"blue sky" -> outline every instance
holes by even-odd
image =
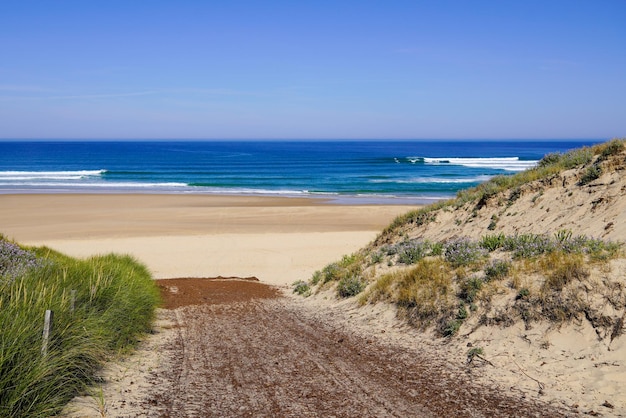
[[[609,138],[626,136],[626,0],[462,1],[235,1],[36,1],[22,0],[0,2],[0,138],[167,138],[177,139],[293,138],[324,139],[371,138],[376,139],[501,138]]]

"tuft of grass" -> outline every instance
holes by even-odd
[[[393,273],[388,273],[383,275],[371,284],[368,290],[360,297],[359,302],[362,306],[368,302],[375,303],[379,301],[388,299],[392,297],[392,289],[397,280],[397,274]]]
[[[498,234],[486,235],[482,237],[479,243],[480,247],[484,248],[490,252],[492,252],[500,248],[504,245],[505,241],[505,236],[502,232]]]
[[[398,283],[395,300],[399,306],[407,310],[410,318],[413,322],[426,325],[439,316],[451,312],[454,305],[452,282],[452,274],[447,264],[437,259],[433,260],[423,259],[414,267],[398,273],[397,278]]]
[[[139,335],[150,330],[156,307],[160,302],[159,292],[147,269],[129,256],[109,255],[77,260],[45,248],[22,249],[29,254],[20,253],[20,259],[34,261],[39,267],[23,269],[12,267],[0,276],[0,400],[0,417],[44,417],[56,415],[70,399],[95,381],[97,371],[108,357],[128,351],[137,343]],[[45,310],[52,310],[55,315],[46,356],[42,356],[42,329]],[[0,240],[0,250],[14,247],[5,240]],[[72,290],[77,291],[72,311]]]
[[[443,336],[447,337],[451,337],[457,334],[460,329],[461,326],[463,321],[459,319],[454,319],[445,323],[445,325],[441,333]]]
[[[474,347],[469,350],[468,349],[467,355],[468,363],[472,361],[475,357],[484,355],[484,349],[480,347]]]
[[[583,256],[580,254],[566,254],[562,252],[556,252],[549,255],[541,261],[544,270],[551,271],[546,277],[542,287],[542,291],[561,291],[566,285],[574,280],[581,280],[586,279],[589,275],[589,271],[585,265]]]
[[[356,253],[351,255],[345,255],[340,261],[329,264],[320,271],[316,271],[313,275],[310,281],[312,285],[325,284],[329,282],[337,281],[353,276],[359,276],[363,269],[364,255],[359,253]]]

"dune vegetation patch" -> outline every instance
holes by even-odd
[[[159,292],[146,267],[130,257],[111,254],[82,260],[71,258],[47,248],[24,248],[0,236],[0,346],[0,417],[47,417],[59,413],[64,405],[76,395],[84,391],[98,379],[98,373],[104,361],[129,350],[137,343],[139,335],[150,331],[156,307],[160,302]],[[46,311],[53,312],[48,340],[42,336]]]
[[[541,229],[534,222],[550,213],[556,225],[572,219],[580,225],[596,219],[598,208],[607,208],[606,202],[614,202],[626,187],[618,185],[626,166],[626,139],[616,139],[603,144],[544,156],[534,168],[512,175],[499,175],[476,187],[459,192],[456,198],[411,211],[398,217],[367,247],[315,273],[308,283],[313,294],[330,286],[337,288],[337,297],[356,297],[360,305],[385,301],[396,305],[401,316],[418,327],[434,329],[437,334],[450,337],[456,335],[470,319],[473,325],[511,325],[522,320],[527,327],[538,321],[550,321],[558,325],[573,320],[587,320],[596,328],[598,335],[617,337],[623,332],[623,319],[626,309],[626,285],[614,267],[624,255],[622,242],[599,238],[615,228],[616,222],[604,221],[591,236],[577,233],[568,228]],[[609,189],[618,195],[601,194],[596,199],[594,194]],[[548,192],[552,203],[567,202],[560,207],[547,202]],[[588,216],[587,221],[578,220],[581,215]],[[348,282],[351,291],[342,290]],[[532,208],[533,215],[524,216]]]
[[[326,279],[325,284],[335,279],[339,297],[350,297],[359,294],[359,304],[375,303],[382,300],[396,304],[406,320],[420,328],[432,326],[440,336],[454,336],[466,319],[473,315],[479,315],[481,324],[510,324],[523,319],[529,326],[532,321],[548,320],[561,322],[577,318],[600,308],[588,302],[587,292],[593,291],[602,294],[615,293],[609,282],[599,283],[595,279],[610,267],[610,261],[622,256],[622,244],[573,235],[568,231],[560,231],[552,236],[546,234],[502,235],[485,235],[479,241],[465,237],[438,243],[419,241],[412,244],[408,241],[385,247],[382,252],[388,266],[396,266],[386,273],[369,280],[367,274],[359,278],[354,273],[359,270],[352,264],[333,264],[331,278]],[[509,306],[493,308],[493,296],[509,295]],[[614,326],[617,319],[611,320],[604,319],[593,324],[607,329]],[[350,292],[343,291],[342,284],[348,278],[358,283]],[[408,258],[403,251],[413,248],[418,256]],[[522,277],[534,277],[533,286],[525,285]],[[615,305],[619,309],[620,302],[626,307],[625,295],[621,295]],[[327,277],[321,270],[314,277]],[[364,257],[352,256],[355,261]],[[310,286],[320,283],[319,279]]]

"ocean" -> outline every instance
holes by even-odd
[[[474,186],[498,174],[511,174],[532,167],[547,153],[560,152],[605,141],[604,140],[550,141],[424,141],[104,141],[6,141],[0,141],[0,194],[25,193],[160,193],[318,197],[344,203],[426,203],[454,196],[458,190]]]

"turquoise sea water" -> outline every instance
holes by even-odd
[[[0,141],[0,194],[15,193],[93,193],[127,192],[140,193],[193,193],[243,195],[273,195],[322,197],[345,201],[373,201],[421,203],[454,196],[458,190],[476,185],[498,174],[511,174],[533,166],[547,153],[560,152],[604,141],[600,140],[572,141],[113,141]]]

